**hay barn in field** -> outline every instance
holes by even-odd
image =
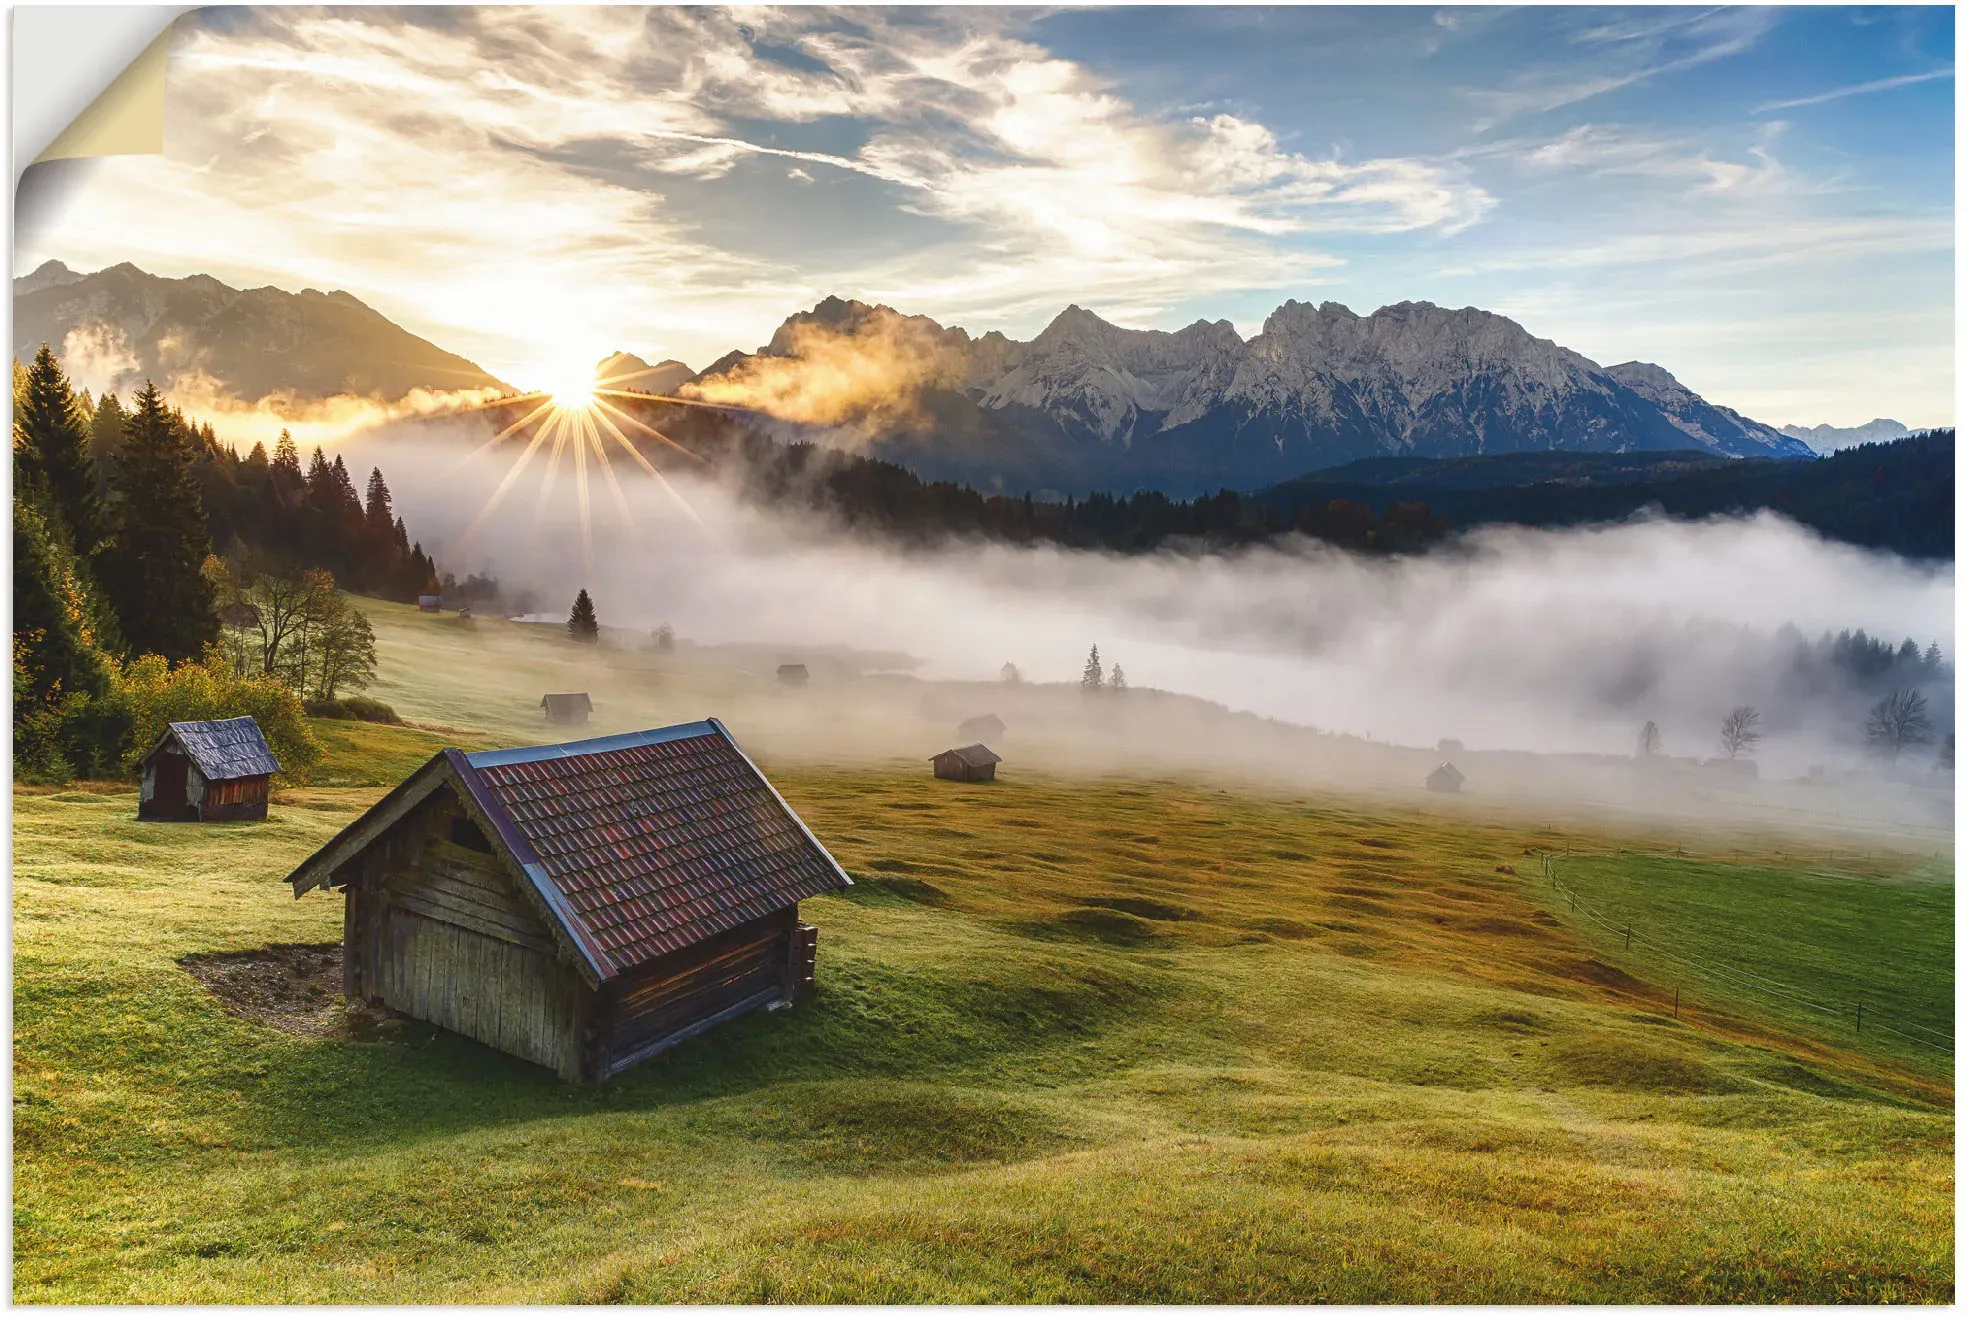
[[[592,710],[592,701],[586,692],[571,693],[551,693],[543,696],[540,705],[549,723],[560,724],[581,724],[586,722]]]
[[[791,663],[778,666],[776,673],[779,681],[786,684],[795,685],[805,684],[809,678],[808,668],[803,664]]]
[[[1466,781],[1465,777],[1452,763],[1444,762],[1428,775],[1425,784],[1429,790],[1441,792],[1459,792]]]
[[[976,782],[995,780],[995,767],[1003,759],[981,743],[968,746],[946,750],[931,758],[935,777],[942,779]]]
[[[994,714],[984,714],[964,720],[956,727],[960,737],[979,743],[1002,737],[1007,727],[1003,721]]]
[[[249,715],[222,720],[173,723],[139,763],[140,778],[139,819],[186,821],[262,820],[266,818],[270,777],[282,769],[255,720]]]
[[[416,599],[420,611],[434,613],[440,612],[442,607],[442,597],[435,595],[421,595]]]
[[[443,750],[291,874],[296,899],[318,887],[344,891],[344,991],[350,1000],[371,1000],[553,1069],[568,1081],[599,1082],[745,1012],[790,1002],[813,985],[817,932],[799,921],[800,901],[850,886],[850,879],[715,719],[551,746],[473,753]]]

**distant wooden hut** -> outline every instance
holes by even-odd
[[[1452,763],[1444,762],[1429,774],[1425,782],[1428,789],[1440,792],[1459,792],[1462,786],[1466,782],[1465,777]]]
[[[715,719],[552,746],[472,753],[446,748],[340,833],[288,877],[297,898],[318,887],[344,892],[344,991],[351,1001],[372,1000],[555,1070],[569,1081],[597,1082],[748,1011],[789,1002],[813,986],[817,932],[797,919],[800,901],[850,886],[851,880]]]
[[[809,673],[805,664],[795,663],[779,665],[776,672],[779,682],[791,685],[802,685],[809,681]]]
[[[545,712],[547,722],[557,724],[581,724],[586,722],[592,710],[592,701],[586,692],[550,693],[542,696],[539,707]]]
[[[995,780],[995,766],[1003,759],[981,743],[944,751],[931,758],[936,778],[976,782]]]
[[[432,613],[440,612],[442,607],[442,597],[438,595],[419,595],[416,600],[420,611]]]
[[[140,761],[139,819],[185,821],[263,820],[267,813],[269,778],[282,769],[256,721],[250,715],[221,720],[174,722]]]
[[[456,616],[461,620],[474,618],[472,605],[467,604],[460,607]]]
[[[1002,737],[1007,727],[1003,721],[994,714],[984,714],[964,720],[957,727],[958,736],[980,743]]]

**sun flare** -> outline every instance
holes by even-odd
[[[592,369],[573,369],[549,377],[545,391],[555,408],[573,411],[585,411],[593,406],[598,382]]]

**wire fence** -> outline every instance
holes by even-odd
[[[1747,994],[1768,995],[1785,1001],[1800,1009],[1843,1024],[1850,1023],[1856,1035],[1876,1031],[1952,1056],[1954,1052],[1954,1035],[1903,1019],[1887,1019],[1875,1009],[1870,1015],[1862,1001],[1846,1005],[1829,1005],[1817,1001],[1808,990],[1731,964],[1689,956],[1636,929],[1631,922],[1620,921],[1591,905],[1578,890],[1567,886],[1559,879],[1555,854],[1540,854],[1543,875],[1556,891],[1570,901],[1570,910],[1622,939],[1626,950],[1641,945],[1651,956],[1668,961]],[[1681,1006],[1678,987],[1675,1004],[1677,1017]]]

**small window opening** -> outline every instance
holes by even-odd
[[[460,846],[476,851],[488,853],[492,851],[491,845],[482,832],[470,818],[455,817],[450,822],[449,835],[452,842]]]

